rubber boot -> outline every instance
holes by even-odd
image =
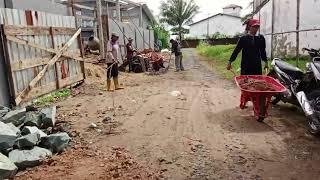
[[[115,90],[120,90],[125,88],[119,86],[118,77],[114,77],[113,80],[114,80]]]
[[[107,79],[107,91],[112,92],[113,90],[111,88],[111,80],[109,79]]]

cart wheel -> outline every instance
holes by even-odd
[[[259,116],[257,120],[259,122],[263,122],[265,118],[266,117]]]

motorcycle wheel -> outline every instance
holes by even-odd
[[[310,98],[310,103],[313,108],[314,106],[314,108],[316,112],[313,116],[307,117],[309,118],[308,123],[309,132],[313,135],[318,136],[320,136],[320,126],[313,123],[316,121],[320,122],[320,90],[316,90],[307,95],[308,101]]]
[[[272,97],[271,100],[271,104],[273,105],[277,105],[281,100],[280,96],[279,98],[280,95],[276,95]]]

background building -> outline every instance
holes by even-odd
[[[240,15],[242,7],[237,5],[230,5],[223,8],[223,13],[220,13],[209,17],[194,23],[190,24],[190,32],[188,36],[190,37],[203,38],[210,37],[215,34],[218,33],[229,36],[231,36],[231,37],[243,32],[244,28],[242,24]]]

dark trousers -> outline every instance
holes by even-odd
[[[133,71],[133,57],[127,57],[127,59],[129,66],[129,72]]]
[[[117,71],[119,71],[118,68],[118,64],[108,63],[107,64],[108,69],[107,72],[107,78],[109,79],[118,77],[119,72]],[[112,66],[111,68],[109,67]]]

